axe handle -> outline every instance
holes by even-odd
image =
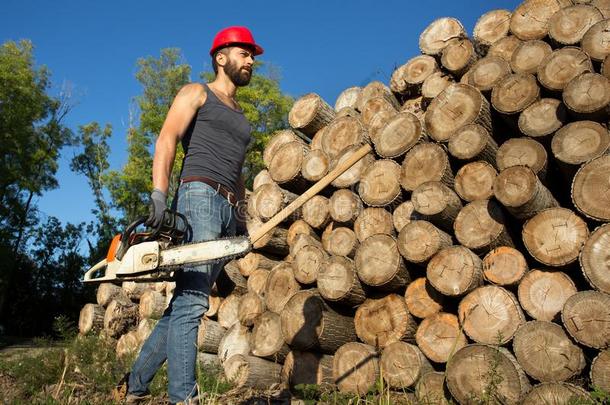
[[[370,144],[365,144],[358,149],[355,153],[346,160],[341,163],[313,185],[291,203],[279,212],[257,229],[253,231],[250,236],[250,240],[253,245],[256,242],[294,212],[306,202],[316,195],[338,177],[359,161],[372,150]]]

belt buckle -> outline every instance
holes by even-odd
[[[227,201],[228,201],[230,205],[235,206],[236,201],[235,194],[230,191],[227,191],[227,197],[226,195]],[[231,200],[234,199],[234,202]]]

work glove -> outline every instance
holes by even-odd
[[[163,219],[163,214],[167,207],[166,202],[167,198],[166,194],[159,190],[155,188],[152,192],[150,197],[149,208],[149,215],[147,219],[144,224],[149,227],[154,228],[160,224]]]

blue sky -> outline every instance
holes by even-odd
[[[125,137],[133,97],[141,93],[141,89],[135,78],[136,60],[141,57],[158,56],[161,48],[180,47],[186,60],[193,68],[193,80],[197,80],[198,72],[210,69],[208,52],[214,34],[221,28],[231,25],[245,25],[250,27],[256,39],[266,50],[260,58],[280,68],[282,74],[281,89],[294,97],[310,92],[316,92],[332,105],[341,91],[346,88],[376,80],[388,83],[393,69],[419,53],[418,42],[419,34],[434,19],[446,16],[458,17],[470,34],[478,17],[491,9],[514,9],[520,2],[513,0],[493,0],[361,1],[227,1],[103,1],[53,1],[3,0],[0,22],[0,41],[29,39],[34,43],[36,63],[46,65],[52,73],[53,93],[69,90],[74,106],[65,123],[72,128],[93,121],[113,126],[111,166],[119,169],[127,159]],[[93,202],[85,179],[70,172],[68,163],[75,151],[67,149],[63,152],[58,175],[60,188],[47,193],[38,200],[38,206],[44,214],[58,217],[63,222],[92,221]]]

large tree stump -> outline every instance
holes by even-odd
[[[82,335],[86,335],[91,332],[96,333],[102,330],[104,325],[104,321],[105,309],[100,305],[93,304],[89,303],[84,306],[81,310],[79,316],[79,333]]]
[[[407,261],[421,264],[425,263],[440,250],[453,244],[452,236],[436,227],[430,222],[422,220],[414,220],[404,226],[400,232],[396,242],[400,253]]]
[[[336,352],[333,359],[333,379],[340,392],[348,392],[363,395],[367,393],[374,385],[380,375],[378,355],[374,347],[361,343],[352,342],[342,345]]]
[[[465,294],[477,287],[483,283],[482,272],[482,262],[479,257],[466,247],[460,246],[453,246],[441,250],[428,262],[426,275],[430,283],[436,290],[445,295],[452,296],[460,296]]]
[[[450,41],[449,43],[442,52],[441,61],[442,66],[457,78],[460,78],[479,58],[475,46],[471,40],[467,38],[460,38]]]
[[[529,271],[527,263],[522,253],[518,250],[512,247],[506,246],[501,246],[492,250],[486,254],[483,260],[483,275],[485,280],[494,284],[502,286],[511,286],[519,283],[524,276]]]
[[[412,221],[420,218],[420,216],[414,209],[412,201],[409,200],[402,203],[395,208],[392,214],[392,219],[394,227],[397,232],[400,232],[405,225]]]
[[[143,293],[140,299],[139,306],[139,315],[140,319],[148,319],[148,318],[157,320],[161,318],[167,306],[166,298],[160,293],[153,290],[148,290]]]
[[[443,309],[444,297],[437,291],[433,289],[425,277],[420,277],[409,284],[405,292],[405,300],[409,313],[418,318],[427,318],[439,312]]]
[[[449,17],[445,17],[436,20],[429,24],[424,31],[420,34],[419,41],[419,47],[423,54],[435,56],[438,55],[446,48],[450,41],[456,38],[461,38],[468,37],[462,24],[457,19]]]
[[[283,262],[270,271],[266,282],[264,295],[267,308],[269,310],[276,313],[280,313],[290,298],[301,289],[294,276],[291,264]]]
[[[318,95],[313,93],[310,93],[303,96],[296,101],[289,112],[288,119],[291,127],[311,137],[320,129],[329,124],[335,116],[335,110],[329,105]]]
[[[385,206],[390,204],[397,200],[401,195],[400,176],[401,168],[399,164],[390,159],[376,160],[368,166],[362,174],[358,188],[358,193],[363,202],[370,206]]]
[[[590,121],[578,121],[567,124],[557,131],[553,137],[551,145],[553,154],[559,166],[564,172],[567,178],[572,179],[575,174],[581,165],[586,162],[607,153],[610,147],[610,134],[607,128],[596,122]]]
[[[494,43],[489,49],[487,57],[498,57],[504,59],[508,63],[510,63],[513,54],[516,49],[522,41],[517,36],[513,35],[509,35],[506,37],[502,38]]]
[[[304,179],[311,182],[315,182],[319,180],[327,174],[329,169],[330,163],[330,159],[324,151],[320,150],[311,150],[310,153],[305,156],[301,169],[301,174]]]
[[[414,145],[427,139],[422,127],[421,121],[413,114],[409,112],[401,112],[390,118],[378,132],[377,136],[374,141],[375,150],[380,157],[387,158],[396,158],[401,156],[414,146]]]
[[[470,344],[461,349],[447,362],[446,375],[447,386],[454,398],[460,403],[468,403],[471,397],[480,398],[488,394],[492,394],[492,401],[507,404],[518,404],[520,399],[531,387],[525,374],[514,357],[507,349],[478,344]],[[493,377],[494,381],[490,381]]]
[[[98,287],[96,293],[96,298],[98,305],[105,307],[116,297],[119,296],[123,299],[127,299],[127,295],[122,289],[121,287],[111,283],[101,283]]]
[[[337,118],[330,123],[326,129],[321,139],[320,143],[322,149],[331,160],[337,157],[346,147],[356,145],[363,143],[368,136],[366,128],[359,118],[346,116],[348,117],[343,117]]]
[[[355,307],[365,301],[366,296],[360,281],[358,278],[356,269],[353,261],[345,257],[339,256],[330,256],[322,267],[318,276],[317,285],[320,295],[328,301],[337,302],[350,307]]]
[[[546,56],[552,53],[552,48],[547,42],[540,40],[521,41],[512,54],[510,61],[510,66],[515,73],[524,74],[536,74],[540,65]]]
[[[449,86],[432,101],[426,111],[425,118],[426,133],[433,139],[439,142],[448,141],[451,137],[456,129],[462,126],[475,123],[480,125],[491,131],[491,121],[489,103],[477,88],[465,84],[457,83]]]
[[[564,381],[576,375],[580,374],[585,366],[585,358],[582,350],[577,345],[573,344],[561,326],[551,322],[543,321],[530,321],[522,325],[515,334],[513,341],[513,350],[518,361],[528,375],[541,382]]]
[[[546,175],[547,161],[547,153],[543,145],[536,141],[530,138],[522,137],[524,138],[512,138],[503,143],[498,149],[496,157],[497,168],[501,171],[509,167],[522,165],[527,166],[541,179],[545,179]]]
[[[299,385],[313,385],[329,386],[333,384],[332,370],[333,364],[333,356],[326,355],[313,352],[306,352],[293,350],[286,357],[282,370],[282,382],[286,383],[289,387],[293,388]]]
[[[386,291],[393,291],[405,287],[410,280],[405,264],[400,254],[395,240],[391,236],[383,234],[377,234],[369,237],[362,242],[357,251],[354,259],[359,279],[365,284]]]
[[[449,186],[437,181],[429,181],[418,186],[412,193],[412,200],[415,210],[429,221],[444,230],[450,232],[453,228],[453,224],[462,207],[461,201],[455,192]]]
[[[440,312],[423,319],[418,328],[416,334],[416,341],[418,346],[428,359],[437,363],[446,363],[455,352],[467,345],[468,341],[461,329],[456,315],[448,313]]]
[[[594,6],[583,4],[578,4],[562,9],[553,14],[549,21],[549,38],[555,43],[561,46],[570,45],[578,45],[587,31],[596,23],[604,18],[601,12]]]
[[[577,341],[585,346],[597,349],[604,349],[610,347],[610,295],[597,291],[582,291],[573,295],[567,299],[561,312],[561,318],[564,325],[569,334]]]
[[[238,319],[241,324],[248,327],[253,325],[256,318],[264,312],[265,312],[265,302],[263,298],[258,294],[254,292],[248,292],[241,296],[239,300],[237,314]]]
[[[610,252],[610,224],[606,224],[597,228],[590,236],[585,243],[580,255],[580,262],[581,268],[587,280],[592,287],[604,293],[610,294],[610,260],[608,260],[608,252]]]
[[[610,169],[610,155],[606,155],[594,159],[582,165],[575,176],[572,185],[572,200],[579,212],[590,218],[600,221],[610,221],[610,185],[608,181],[607,175]]]
[[[280,383],[281,377],[281,365],[274,362],[257,357],[241,354],[236,354],[226,359],[223,365],[225,375],[235,388],[248,387],[262,389],[267,389],[272,385]]]
[[[511,73],[511,68],[508,61],[498,56],[491,56],[489,55],[477,61],[471,68],[467,74],[467,84],[468,84],[476,88],[484,94],[488,94],[503,78]]]
[[[549,98],[544,98],[535,102],[528,107],[519,115],[518,126],[522,133],[535,139],[545,144],[549,144],[552,136],[563,124],[567,120],[567,115],[565,107],[560,100]]]
[[[457,129],[449,141],[448,146],[449,153],[454,157],[464,162],[482,160],[488,162],[494,167],[496,163],[496,157],[498,146],[495,141],[490,135],[489,131],[482,126],[475,124],[469,124]]]
[[[534,319],[544,321],[554,321],[561,310],[568,298],[575,294],[577,290],[572,280],[565,273],[552,271],[532,270],[525,275],[521,281],[518,288],[518,298],[523,309]]]
[[[455,219],[453,226],[456,238],[462,245],[478,253],[485,253],[494,248],[501,246],[514,246],[513,242],[506,229],[504,215],[499,205],[492,200],[477,200],[468,204],[462,208]]]
[[[384,234],[394,236],[395,234],[393,224],[393,218],[391,213],[382,208],[376,208],[372,207],[370,208],[366,208],[354,222],[354,231],[359,241],[362,242],[369,237],[376,234]]]
[[[262,296],[264,295],[265,291],[265,287],[270,271],[266,269],[257,269],[252,272],[248,278],[247,285],[248,291],[254,292]]]
[[[606,38],[607,32],[610,26],[610,21],[607,15],[604,20],[598,22],[591,27],[585,34],[582,39],[581,44],[582,50],[594,60],[601,62],[610,52],[610,45]]]
[[[422,184],[429,181],[440,181],[452,188],[454,183],[453,173],[450,166],[448,156],[442,146],[434,143],[425,142],[416,145],[408,151],[403,161],[400,182],[401,186],[408,191],[412,191]]]
[[[593,360],[591,364],[590,377],[592,385],[596,386],[606,391],[610,391],[610,349],[606,349],[608,350],[601,351]]]
[[[359,245],[358,239],[354,231],[350,228],[331,223],[325,229],[322,235],[322,246],[329,254],[353,258]]]
[[[359,182],[363,171],[374,161],[374,157],[372,153],[369,153],[357,162],[350,168],[331,182],[331,185],[338,188],[347,188],[353,186]],[[332,170],[339,165],[350,158],[362,145],[353,145],[347,147],[341,151],[336,158],[332,160],[330,170]]]
[[[539,262],[549,266],[559,267],[564,266],[576,261],[589,232],[585,222],[569,209],[557,207],[544,210],[535,215],[524,224],[522,232],[523,241],[528,252]]]
[[[557,92],[562,91],[571,80],[583,73],[593,71],[593,66],[588,55],[579,48],[573,47],[565,47],[554,51],[543,59],[537,71],[537,77],[540,83],[546,88],[551,91]]]
[[[286,304],[280,315],[281,323],[281,329],[287,344],[294,348],[302,350],[316,349],[324,353],[333,353],[342,345],[348,342],[356,341],[357,337],[354,327],[354,323],[352,318],[333,311],[318,294],[316,290],[303,290],[293,295]]]
[[[220,340],[218,348],[218,358],[223,365],[227,359],[237,354],[246,355],[250,354],[250,333],[249,329],[238,322],[229,328]]]
[[[238,312],[239,307],[240,295],[234,294],[229,294],[221,303],[219,307],[217,317],[219,324],[223,327],[227,329],[233,326],[234,324],[239,323]]]
[[[540,96],[540,89],[537,83],[535,76],[530,74],[511,74],[506,76],[492,89],[491,96],[491,102],[495,110],[508,116],[519,113],[523,111],[537,100]]]
[[[364,208],[360,197],[355,193],[348,189],[339,189],[332,194],[329,201],[329,213],[334,222],[348,224],[352,224],[360,214]]]
[[[355,108],[358,96],[363,88],[356,86],[345,89],[341,92],[337,98],[335,105],[335,112],[347,107]]]
[[[589,394],[581,387],[571,384],[563,382],[550,382],[538,384],[530,390],[522,399],[522,404],[525,405],[550,404],[566,405],[574,403],[587,403],[591,400]]]
[[[378,299],[368,298],[358,307],[355,314],[354,321],[355,329],[359,339],[363,342],[377,348],[384,348],[390,344],[401,340],[408,341],[414,341],[417,324],[413,317],[409,313],[404,298],[397,294],[390,294]]]
[[[219,353],[219,346],[221,341],[227,330],[218,323],[209,319],[203,318],[200,323],[197,338],[197,347],[200,352],[213,353]]]
[[[473,30],[473,36],[476,48],[481,53],[487,53],[489,47],[501,39],[507,36],[509,32],[511,16],[511,12],[507,10],[499,9],[490,11],[482,15],[477,21]]]
[[[451,396],[445,385],[445,372],[436,372],[432,371],[427,373],[422,376],[416,385],[416,390],[415,392],[417,400],[423,403],[430,404],[447,405],[453,403]]]
[[[304,143],[302,139],[293,131],[289,129],[284,130],[275,131],[271,138],[265,147],[263,154],[263,160],[267,168],[270,166],[272,158],[275,156],[280,147],[287,143],[292,142],[297,142]],[[259,184],[261,182],[266,183],[271,179],[270,175],[267,179],[264,173],[261,179],[258,180]],[[258,187],[253,187],[254,190]]]
[[[120,335],[124,334],[137,325],[138,321],[138,306],[129,300],[116,297],[107,306],[104,316],[104,330],[109,337],[118,338]]]
[[[284,340],[281,330],[281,323],[279,315],[269,311],[265,311],[254,319],[250,342],[251,352],[254,356],[266,358],[275,362],[283,363],[288,353],[289,349]]]
[[[407,388],[412,386],[426,373],[433,371],[432,366],[417,346],[404,342],[399,341],[390,344],[384,348],[379,361],[382,372],[382,376],[391,388]]]
[[[573,115],[580,119],[589,119],[598,120],[604,122],[608,121],[610,110],[610,80],[601,74],[595,73],[583,73],[570,81],[566,86],[563,92],[563,101]]]
[[[493,190],[495,198],[515,217],[521,219],[527,219],[532,217],[544,210],[549,208],[558,207],[559,203],[555,199],[549,190],[542,184],[538,178],[530,168],[526,166],[512,166],[501,171],[493,183]]]
[[[513,12],[510,23],[510,31],[521,40],[526,40],[543,39],[548,35],[549,25],[549,21],[553,15],[563,7],[572,5],[572,0],[526,0],[519,5]]]
[[[423,82],[432,74],[439,71],[439,67],[434,57],[426,55],[420,55],[411,59],[405,64],[397,68],[393,73],[390,79],[390,89],[395,93],[407,98],[420,95]]]
[[[461,167],[456,174],[455,179],[455,191],[461,199],[467,202],[472,202],[476,200],[486,200],[493,196],[493,185],[498,173],[491,164],[485,161],[476,161],[468,163]]]
[[[464,297],[459,304],[458,312],[460,321],[465,333],[473,340],[479,343],[502,345],[510,341],[521,324],[525,323],[525,317],[517,299],[510,291],[498,286],[489,285],[476,289]]]
[[[328,257],[328,253],[321,247],[309,245],[300,249],[295,255],[293,261],[293,265],[294,277],[299,283],[307,285],[316,283],[319,274],[324,265],[324,263]]]

